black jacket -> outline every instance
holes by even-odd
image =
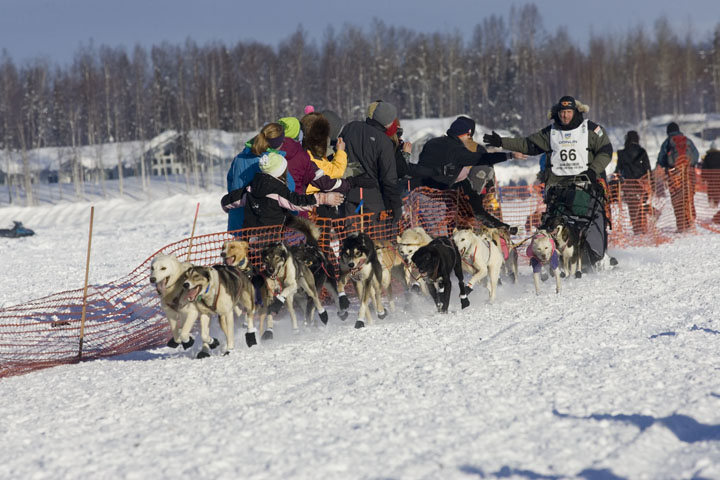
[[[290,191],[284,182],[263,172],[257,172],[250,186],[250,191],[246,196],[244,211],[245,216],[243,228],[277,225],[282,225],[289,210],[280,205],[279,201],[285,200],[291,204],[298,206],[314,206],[316,202],[315,194],[303,195]]]
[[[420,154],[418,165],[437,172],[423,181],[424,185],[436,188],[446,188],[454,184],[463,167],[479,165],[492,165],[508,160],[508,154],[504,152],[494,153],[488,153],[483,146],[478,146],[477,152],[472,152],[456,137],[444,136],[431,139],[424,146]]]
[[[345,140],[348,157],[348,166],[345,176],[363,175],[375,180],[375,186],[363,188],[363,203],[365,212],[379,212],[385,210],[393,210],[398,217],[402,207],[396,168],[395,149],[392,141],[385,133],[384,127],[377,121],[369,119],[365,121],[354,121],[346,125],[340,135]],[[352,210],[360,203],[360,189],[356,187],[347,192],[346,201]],[[355,212],[347,211],[350,215]]]
[[[616,172],[625,179],[637,179],[642,177],[651,170],[648,156],[646,151],[639,144],[633,143],[624,149],[617,151],[617,163]]]
[[[720,151],[716,150],[709,150],[706,155],[702,163],[702,169],[720,169]]]

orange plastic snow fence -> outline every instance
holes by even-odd
[[[210,234],[182,240],[161,248],[128,275],[112,283],[88,286],[82,361],[116,355],[164,345],[170,337],[169,328],[155,291],[149,282],[150,263],[157,254],[174,254],[181,260],[200,265],[221,263],[220,251],[225,240],[246,239],[251,243],[251,259],[257,263],[262,247],[279,240],[293,245],[305,240],[300,233],[272,227]],[[720,171],[686,168],[680,171],[658,171],[640,180],[608,179],[606,214],[613,224],[609,234],[609,248],[625,248],[631,246],[652,246],[667,242],[679,235],[693,234],[698,226],[720,234]],[[78,288],[0,310],[0,377],[22,374],[33,370],[77,361],[84,289]],[[388,215],[361,214],[339,219],[312,218],[321,229],[320,245],[332,261],[336,263],[340,244],[349,233],[363,230],[376,241],[385,240],[394,244],[398,235],[407,228],[421,226],[432,236],[451,235],[454,228],[460,226],[478,226],[466,197],[456,191],[441,191],[418,187],[405,197],[402,218],[396,225]],[[486,209],[508,224],[520,226],[520,233],[512,239],[518,243],[528,238],[539,224],[545,208],[542,185],[501,187],[486,196]]]

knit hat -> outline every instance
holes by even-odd
[[[377,104],[372,112],[368,111],[370,118],[371,118],[379,122],[382,126],[387,126],[393,123],[393,122],[397,117],[397,109],[393,104],[386,102],[376,102]]]
[[[259,162],[259,167],[262,172],[270,175],[276,178],[282,175],[285,171],[287,167],[287,161],[281,154],[274,152],[267,152],[260,157]]]
[[[668,134],[681,131],[680,130],[678,124],[675,122],[670,122],[667,126],[666,133]]]
[[[626,144],[631,143],[639,143],[639,135],[637,131],[631,130],[626,133],[626,135],[625,140]]]
[[[460,116],[454,121],[452,123],[446,133],[448,136],[457,137],[464,134],[468,134],[473,135],[475,131],[475,122],[470,118],[464,116]]]
[[[284,132],[286,137],[293,139],[297,139],[300,132],[300,123],[298,119],[294,117],[283,117],[278,120],[278,123],[283,126]]]
[[[306,115],[315,111],[315,109],[313,105],[306,105],[303,110]]]
[[[329,135],[331,141],[336,140],[340,133],[342,129],[343,124],[342,120],[339,115],[335,112],[331,110],[324,110],[320,113],[328,120],[330,126],[330,130]]]
[[[571,96],[564,96],[558,101],[557,110],[558,111],[570,109],[573,110],[577,110],[576,100]]]

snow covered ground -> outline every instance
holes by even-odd
[[[566,281],[558,297],[548,281],[541,296],[535,296],[529,266],[522,266],[519,285],[504,283],[494,304],[487,304],[487,292],[477,288],[470,296],[471,307],[461,311],[454,292],[450,315],[436,315],[430,302],[421,298],[367,329],[354,330],[352,318],[342,323],[331,306],[328,327],[292,335],[287,318],[276,323],[276,340],[248,349],[242,344],[232,355],[194,361],[192,352],[162,348],[105,360],[58,367],[0,380],[0,478],[56,479],[60,478],[433,479],[514,478],[525,479],[720,478],[720,315],[716,251],[720,250],[720,236],[701,232],[658,247],[614,251],[621,268]],[[0,239],[3,279],[0,308],[83,285],[90,204],[66,203],[30,208],[0,208],[0,227],[17,218],[36,231],[34,238]],[[196,203],[201,202],[197,234],[224,231],[226,218],[218,206],[220,192],[176,195],[153,201],[118,199],[96,202],[90,284],[121,278],[163,246],[189,236]]]

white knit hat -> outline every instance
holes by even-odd
[[[261,171],[276,178],[282,175],[285,171],[287,167],[287,161],[281,154],[274,152],[269,152],[262,155],[259,160],[259,166]]]

